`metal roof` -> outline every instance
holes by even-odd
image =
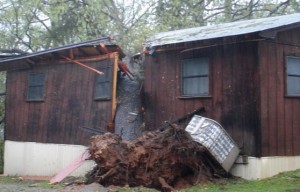
[[[47,54],[52,53],[53,53],[70,49],[75,48],[87,46],[95,46],[100,44],[98,43],[104,43],[108,45],[114,45],[110,43],[110,37],[103,37],[101,38],[100,38],[83,42],[73,44],[55,48],[50,49],[32,53],[20,55],[13,57],[8,58],[0,60],[0,63],[17,60],[23,59],[30,58]]]
[[[105,54],[107,54],[100,49],[100,42],[106,45],[107,50],[109,53],[114,52],[118,52],[121,58],[125,57],[125,55],[119,46],[110,42],[110,37],[105,37],[87,41],[73,44],[60,47],[54,48],[33,53],[19,55],[15,56],[0,58],[0,71],[4,70],[15,69],[23,68],[27,66],[27,62],[25,62],[29,60],[32,62],[36,62],[55,59],[58,59],[64,56],[69,56],[71,48],[74,55],[78,58],[90,57]]]
[[[178,43],[196,41],[216,38],[246,34],[250,33],[263,31],[280,27],[283,27],[291,24],[300,23],[300,12],[295,14],[264,18],[258,19],[246,20],[234,22],[215,25],[192,28],[173,31],[159,33],[148,39],[146,43],[146,47],[152,47]]]

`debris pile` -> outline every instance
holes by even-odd
[[[120,136],[110,133],[106,133],[102,135],[93,136],[91,139],[91,145],[89,149],[92,159],[96,162],[97,166],[87,174],[88,183],[97,182],[104,186],[114,185],[119,186],[143,186],[155,188],[168,191],[172,191],[175,188],[185,187],[212,179],[216,174],[221,175],[226,173],[212,160],[205,148],[192,140],[191,136],[183,129],[173,124],[164,130],[145,133],[140,137],[133,141],[123,141]]]

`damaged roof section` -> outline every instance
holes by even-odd
[[[103,37],[96,39],[92,40],[83,42],[50,49],[28,54],[23,54],[16,56],[10,57],[0,58],[0,71],[6,70],[17,69],[24,69],[29,68],[31,64],[34,64],[43,61],[49,61],[54,60],[58,58],[64,59],[66,57],[73,59],[80,59],[89,57],[90,58],[95,56],[104,55],[109,53],[118,52],[120,58],[124,58],[125,55],[121,48],[117,45],[112,43],[110,37]]]
[[[295,14],[280,16],[266,18],[247,20],[228,23],[215,25],[192,28],[179,30],[160,33],[156,34],[147,41],[146,46],[149,48],[157,46],[167,45],[180,43],[211,39],[232,36],[264,31],[280,27],[288,27],[289,25],[298,23],[300,26],[300,13]]]

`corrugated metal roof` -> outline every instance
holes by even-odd
[[[228,23],[221,24],[210,26],[199,27],[180,30],[159,33],[150,38],[149,39],[146,44],[146,47],[152,47],[164,45],[195,41],[210,39],[222,37],[232,36],[245,34],[262,31],[275,28],[280,27],[286,26],[291,24],[300,23],[300,13],[295,14],[257,19],[247,20]]]
[[[37,52],[28,54],[22,55],[6,58],[0,59],[0,63],[1,63],[18,60],[39,56],[51,53],[53,53],[70,49],[75,48],[81,47],[88,46],[98,45],[100,43],[104,43],[108,45],[114,45],[110,43],[110,37],[103,37],[101,38],[100,38],[88,41],[77,43],[60,47],[50,49]]]

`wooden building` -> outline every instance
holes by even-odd
[[[86,148],[82,145],[89,145],[90,131],[104,132],[109,131],[114,132],[114,120],[116,108],[116,93],[118,62],[125,56],[119,46],[111,43],[109,38],[98,39],[43,51],[0,60],[0,70],[7,71],[5,143],[5,159],[4,173],[12,175],[52,175],[56,173],[69,161]],[[43,168],[48,166],[47,171]]]
[[[248,165],[236,166],[233,172],[246,178],[261,178],[273,175],[280,171],[300,168],[300,54],[300,14],[281,16],[228,23],[213,26],[209,26],[166,32],[157,34],[148,40],[146,47],[147,53],[145,57],[145,121],[149,129],[155,129],[161,126],[164,121],[172,121],[204,106],[206,112],[201,115],[218,121],[227,131],[238,144],[243,154],[250,156]]]

